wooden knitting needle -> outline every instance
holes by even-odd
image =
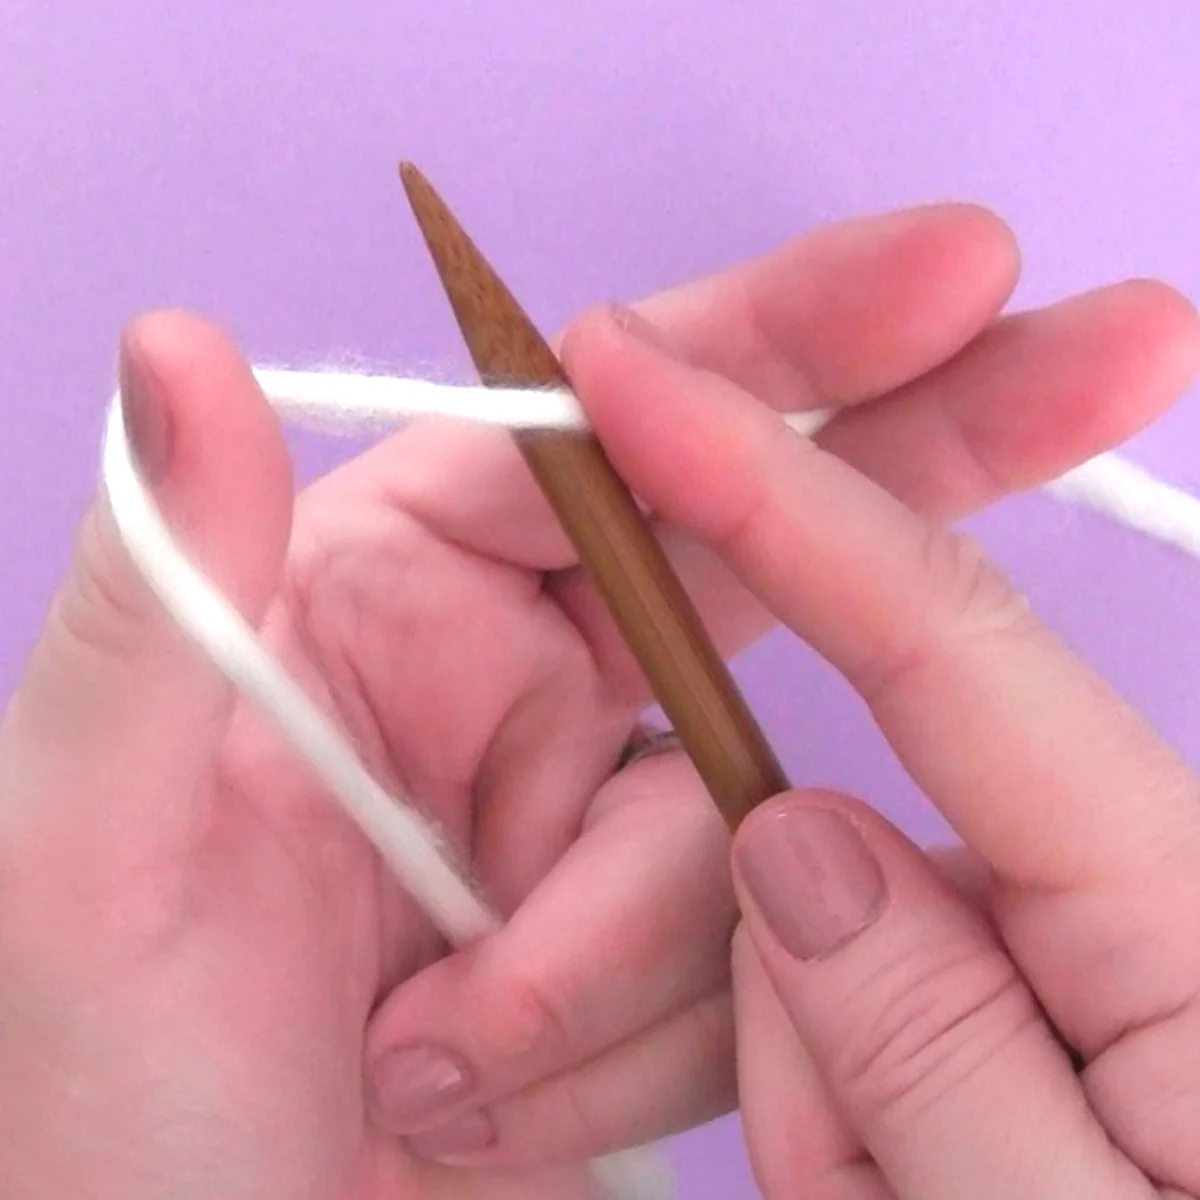
[[[642,669],[658,701],[731,829],[756,805],[788,788],[787,778],[654,534],[595,437],[587,433],[540,431],[519,434],[518,445]],[[409,162],[400,167],[403,185],[481,379],[488,386],[569,387],[556,356],[424,176]]]

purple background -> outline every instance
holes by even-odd
[[[306,362],[344,351],[407,368],[464,363],[461,348],[399,194],[393,166],[402,154],[424,165],[537,318],[551,328],[590,301],[634,296],[752,255],[820,220],[914,202],[958,197],[991,204],[1017,228],[1026,257],[1023,305],[1128,275],[1157,274],[1200,296],[1200,11],[1193,0],[1045,0],[801,3],[796,0],[348,0],[251,0],[238,4],[198,0],[0,0],[0,395],[5,409],[0,458],[4,625],[0,646],[0,695],[11,689],[51,589],[67,562],[72,528],[94,487],[98,437],[120,326],[140,307],[183,303],[228,324],[257,357]],[[1040,497],[1024,497],[974,524],[1047,617],[1199,761],[1200,565]],[[859,790],[924,838],[938,828],[841,686],[790,641],[777,639],[742,662],[740,677],[797,778]],[[754,1195],[733,1121],[684,1138],[677,1150],[687,1198]],[[1135,457],[1177,481],[1200,488],[1200,414],[1191,401],[1130,448]]]

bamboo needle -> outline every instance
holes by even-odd
[[[518,446],[647,678],[653,693],[730,827],[734,829],[754,806],[789,787],[787,778],[661,546],[597,440],[592,434],[545,431],[518,434]],[[431,185],[414,165],[405,162],[400,169],[403,185],[477,370],[486,386],[570,386],[556,356]]]

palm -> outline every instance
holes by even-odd
[[[173,1071],[185,1125],[198,1086],[221,1089],[221,1130],[198,1131],[222,1167],[268,1180],[273,1194],[322,1198],[396,1196],[396,1178],[410,1180],[400,1195],[429,1195],[430,1178],[373,1127],[364,1107],[364,1030],[379,998],[444,951],[433,929],[386,873],[363,836],[312,783],[303,766],[255,712],[240,709],[217,771],[216,819],[205,850],[195,912],[141,993],[151,997],[177,971],[199,982],[181,994],[161,1032],[165,1041],[190,1048]],[[510,908],[560,853],[568,825],[526,824],[519,857],[504,853],[504,798],[523,775],[520,810],[534,804],[578,813],[586,796],[558,796],[554,780],[594,778],[599,759],[616,755],[629,709],[609,700],[577,627],[544,592],[540,575],[454,546],[357,484],[354,467],[324,482],[300,509],[285,587],[267,623],[277,651],[328,700],[378,773],[418,795],[465,848],[484,830],[499,853],[480,845],[476,865],[491,895]],[[555,721],[550,754],[568,750],[540,796],[529,791],[542,764],[503,748],[541,715]],[[391,469],[404,472],[404,436],[389,451]],[[306,523],[304,513],[319,511],[319,523]]]

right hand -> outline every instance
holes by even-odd
[[[1038,621],[1030,606],[972,542],[936,529],[836,457],[781,431],[778,418],[741,388],[645,347],[623,350],[621,387],[613,387],[603,325],[586,345],[566,348],[618,468],[647,504],[714,545],[742,581],[855,689],[899,760],[963,840],[963,846],[929,856],[856,799],[803,785],[758,807],[740,826],[732,853],[742,922],[733,952],[741,1112],[758,1178],[768,1197],[832,1200],[1184,1200],[1200,1194],[1200,776],[1138,714]],[[1200,367],[1200,325],[1177,349]],[[646,397],[634,413],[623,396]]]

